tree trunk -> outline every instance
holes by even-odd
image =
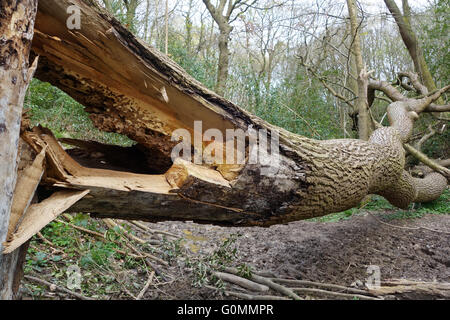
[[[82,166],[63,149],[48,130],[39,128],[24,133],[22,137],[39,152],[46,146],[47,167],[43,182],[49,192],[64,189],[89,190],[89,194],[72,206],[68,211],[89,212],[97,216],[155,221],[164,220],[188,220],[225,225],[269,225],[314,217],[344,210],[355,206],[369,193],[381,194],[398,207],[405,207],[428,189],[419,187],[423,181],[427,186],[433,181],[432,197],[438,197],[446,185],[446,178],[415,180],[403,171],[404,153],[401,142],[407,138],[413,123],[412,116],[423,111],[426,106],[436,99],[436,94],[423,99],[419,107],[411,103],[414,112],[398,119],[410,101],[401,101],[401,105],[394,104],[389,112],[392,126],[376,130],[369,141],[349,139],[319,141],[296,135],[275,127],[250,114],[203,86],[168,58],[136,38],[109,15],[80,0],[74,1],[82,10],[84,21],[90,21],[79,30],[68,33],[65,25],[67,1],[40,0],[32,51],[41,57],[36,76],[60,88],[84,105],[95,125],[101,130],[122,133],[139,143],[131,148],[108,146],[82,141],[67,141],[89,152],[98,150],[110,167],[106,169],[93,158]],[[224,137],[227,129],[247,131],[250,127],[256,130],[265,129],[274,137],[279,134],[279,154],[262,155],[256,163],[250,162],[251,152],[247,147],[245,161],[241,164],[232,161],[195,164],[178,158],[173,164],[171,156],[172,149],[178,142],[171,139],[173,130],[181,128],[195,136],[215,127]],[[190,146],[197,151],[196,155],[221,143],[216,135],[214,143],[194,143]],[[197,127],[194,121],[202,120],[202,128]],[[367,80],[367,75],[361,72],[361,78]],[[122,161],[118,154],[129,161]]]
[[[226,85],[228,77],[230,51],[229,50],[229,39],[231,31],[231,27],[229,25],[225,25],[220,27],[219,41],[219,55],[217,75],[217,79],[216,86],[215,90],[218,95],[224,96],[226,89]]]
[[[0,248],[3,253],[3,243],[7,237],[14,191],[17,175],[19,137],[22,111],[24,98],[28,85],[31,80],[35,66],[29,67],[28,60],[33,34],[33,29],[38,0],[17,0],[15,1],[1,1],[0,6],[0,33],[2,37],[0,44],[0,191]],[[11,299],[17,291],[20,279],[21,268],[27,246],[25,245],[10,254],[0,254],[0,299]]]
[[[135,24],[136,10],[139,3],[138,0],[127,0],[129,1],[125,1],[126,11],[126,22],[127,28],[133,32],[136,32]]]
[[[33,56],[40,56],[35,76],[60,88],[85,106],[95,126],[102,130],[125,134],[138,143],[128,148],[70,139],[63,142],[77,146],[79,150],[64,150],[48,129],[37,127],[30,129],[24,124],[21,137],[38,154],[16,184],[21,188],[14,190],[21,110],[26,89],[35,67],[28,68],[28,58],[36,1],[30,0],[2,7],[1,30],[11,41],[2,42],[0,65],[1,108],[0,129],[1,167],[0,182],[5,191],[0,196],[0,228],[2,240],[8,239],[1,252],[11,252],[31,238],[33,234],[63,211],[87,212],[97,216],[149,221],[182,220],[237,226],[263,226],[320,216],[354,207],[369,193],[383,195],[394,205],[404,208],[414,201],[429,201],[437,198],[447,186],[447,178],[436,172],[427,173],[423,179],[412,178],[403,168],[405,160],[402,144],[410,138],[414,120],[450,87],[446,87],[419,100],[398,98],[387,110],[390,127],[380,128],[373,132],[368,141],[349,139],[321,141],[299,136],[273,126],[252,115],[203,86],[167,57],[139,40],[106,12],[83,0],[39,0],[32,46]],[[1,297],[10,299],[18,282],[17,267],[24,258],[25,248],[21,251],[0,255]],[[275,142],[267,153],[264,141],[249,134],[241,149],[239,140],[228,147],[222,138],[231,128],[234,132],[258,130]],[[195,142],[185,140],[187,153],[193,150],[195,161],[201,153],[205,158],[199,163],[173,156],[174,147],[180,146],[172,134],[177,128],[194,137]],[[68,5],[76,4],[82,13],[80,30],[68,30],[66,24]],[[42,202],[29,206],[38,184],[42,185],[36,197]],[[97,153],[87,160],[79,158],[80,148],[87,154]],[[254,146],[259,146],[258,161],[254,162]],[[215,156],[220,154],[232,157],[223,162]],[[360,79],[367,82],[367,74],[361,71]],[[244,154],[244,162],[235,161]],[[205,134],[210,129],[215,129],[214,134]],[[10,211],[15,214],[10,220]],[[203,138],[199,143],[195,137]]]
[[[355,103],[355,109],[357,109],[358,115],[358,135],[360,139],[365,140],[369,139],[371,132],[369,113],[367,101],[367,80],[362,78],[364,68],[364,65],[360,43],[360,36],[359,34],[357,17],[355,0],[347,0],[347,3],[350,21],[352,40],[351,53],[349,53],[355,57],[356,66],[358,91],[357,92],[358,96]]]

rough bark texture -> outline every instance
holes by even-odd
[[[219,57],[217,75],[217,81],[215,91],[219,94],[223,96],[225,94],[228,76],[229,62],[230,51],[229,48],[229,39],[231,31],[231,27],[227,25],[221,27],[219,38]]]
[[[110,164],[120,168],[113,169],[86,162],[82,166],[65,152],[47,129],[39,128],[24,133],[24,138],[39,153],[46,146],[47,170],[42,182],[50,193],[62,188],[91,191],[72,207],[71,211],[92,213],[102,217],[149,220],[188,220],[226,225],[268,225],[319,216],[348,209],[355,206],[369,193],[384,195],[394,205],[404,208],[412,201],[435,199],[448,183],[438,177],[413,178],[404,171],[404,151],[402,145],[409,137],[415,117],[429,106],[443,91],[418,101],[412,100],[393,102],[388,110],[391,127],[377,129],[367,141],[351,139],[320,141],[302,137],[272,126],[205,88],[172,61],[135,37],[110,16],[89,2],[40,0],[32,51],[41,58],[36,77],[59,87],[84,105],[95,125],[102,130],[122,133],[135,140],[148,168],[157,174],[149,174],[112,158]],[[273,168],[270,161],[265,165],[260,163],[196,165],[189,162],[178,160],[173,164],[169,156],[175,142],[170,140],[173,129],[183,128],[194,134],[194,120],[203,120],[203,130],[216,127],[224,134],[226,129],[265,129],[279,131],[280,153],[279,165]],[[68,30],[65,24],[66,14],[65,10],[69,2],[73,2],[82,9],[81,30]],[[88,152],[92,143],[70,141]],[[106,159],[113,147],[98,146]],[[136,150],[123,150],[131,159]],[[274,174],[263,174],[264,169],[275,169]],[[206,144],[194,148],[202,150]]]
[[[6,239],[8,228],[14,189],[17,175],[19,136],[22,110],[24,97],[33,72],[33,67],[29,68],[28,60],[33,34],[33,28],[37,5],[37,0],[17,0],[13,1],[0,1],[0,129],[0,249],[3,250],[2,242]],[[24,247],[8,255],[0,254],[0,299],[10,299],[15,293],[18,275],[26,248]]]

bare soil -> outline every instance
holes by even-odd
[[[450,282],[450,215],[427,215],[417,219],[386,220],[386,212],[360,212],[349,219],[336,222],[320,222],[302,221],[265,228],[227,228],[208,225],[195,224],[191,222],[168,222],[148,224],[151,228],[169,231],[184,237],[183,244],[191,256],[207,255],[212,253],[223,240],[237,233],[242,234],[235,243],[239,255],[234,264],[238,265],[244,263],[252,267],[254,271],[270,272],[279,277],[308,280],[350,286],[365,282],[368,276],[367,269],[369,265],[380,266],[381,280],[400,279],[446,282]],[[193,275],[178,266],[174,266],[171,272],[176,275],[176,279],[159,290],[149,290],[146,299],[221,299],[225,297],[216,291],[206,288],[196,288],[192,286]]]

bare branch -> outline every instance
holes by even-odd
[[[428,93],[428,89],[421,83],[417,74],[412,72],[399,72],[398,75],[399,80],[401,85],[407,90],[414,90],[418,93],[422,95],[427,95]],[[403,78],[408,78],[411,82],[412,87],[408,84],[403,83]]]
[[[420,151],[416,149],[410,145],[405,143],[404,147],[407,151],[421,162],[429,167],[435,171],[441,174],[447,178],[448,181],[450,178],[450,170],[439,164],[434,161]]]
[[[423,111],[426,112],[446,112],[450,111],[450,104],[442,105],[431,104]]]

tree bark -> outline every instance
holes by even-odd
[[[59,87],[84,105],[95,125],[102,130],[125,134],[138,143],[133,149],[122,153],[140,151],[151,174],[137,173],[130,163],[120,170],[100,169],[95,165],[81,166],[62,149],[48,130],[37,128],[24,134],[24,138],[39,152],[46,146],[48,163],[44,184],[50,192],[61,188],[90,190],[89,194],[76,203],[70,210],[80,212],[90,212],[99,216],[154,221],[175,219],[227,225],[268,225],[319,216],[348,209],[355,206],[369,193],[381,194],[400,207],[405,207],[416,198],[421,180],[413,180],[403,171],[404,159],[403,140],[407,138],[413,123],[412,115],[421,113],[442,91],[426,98],[418,108],[412,100],[398,102],[389,113],[392,126],[374,132],[369,141],[349,139],[320,141],[298,136],[266,123],[204,87],[168,58],[137,39],[108,14],[79,0],[75,1],[89,22],[78,31],[68,32],[65,27],[65,1],[40,0],[32,51],[41,57],[36,77]],[[194,120],[203,120],[201,132],[215,127],[225,135],[226,129],[267,129],[272,136],[279,132],[279,163],[274,167],[270,156],[267,163],[226,163],[194,164],[179,159],[173,164],[170,155],[175,142],[170,139],[174,129],[183,128],[194,134],[199,133],[194,124]],[[437,189],[432,191],[434,198],[447,183],[437,179]],[[414,110],[398,120],[398,114],[404,114],[404,110]],[[205,150],[206,144],[193,147],[199,151]],[[107,158],[107,147],[102,148]]]
[[[371,130],[368,106],[367,101],[367,75],[365,75],[365,68],[363,60],[360,42],[359,27],[356,10],[355,0],[347,0],[347,4],[350,20],[352,40],[351,53],[349,54],[355,58],[357,77],[358,96],[355,103],[355,108],[358,114],[358,133],[359,139],[368,140],[371,134]]]
[[[319,216],[352,208],[370,193],[382,195],[394,205],[405,209],[413,201],[430,201],[437,198],[447,186],[447,178],[436,172],[427,173],[422,179],[412,177],[404,169],[405,158],[403,144],[410,138],[414,122],[420,113],[426,111],[450,86],[419,99],[401,99],[389,105],[387,112],[390,126],[375,130],[368,141],[349,139],[321,141],[299,136],[273,126],[252,115],[203,86],[167,57],[139,40],[106,12],[86,0],[40,0],[35,23],[36,0],[28,0],[1,6],[0,29],[8,40],[1,42],[0,76],[0,143],[0,182],[5,192],[0,194],[0,235],[11,250],[27,241],[35,231],[63,211],[88,212],[98,216],[150,221],[171,220],[192,220],[197,222],[239,226],[265,226]],[[82,165],[64,150],[48,129],[37,127],[30,129],[25,122],[20,136],[38,154],[32,164],[41,169],[28,176],[42,187],[36,196],[41,202],[27,209],[35,190],[32,186],[15,191],[20,120],[24,95],[37,63],[35,58],[32,68],[28,66],[30,43],[33,37],[32,55],[41,57],[35,76],[60,88],[84,105],[95,125],[101,130],[122,133],[136,141],[138,145],[128,148],[103,145],[85,141],[65,140],[89,153],[93,149],[103,157],[109,168],[104,168],[92,158]],[[178,158],[172,161],[171,153],[177,142],[172,139],[173,131],[181,128],[195,136],[209,129],[217,129],[224,137],[227,130],[266,130],[271,138],[278,135],[278,146],[271,146],[271,153],[262,155],[257,163],[251,163],[252,149],[248,146],[244,163],[215,161],[209,154],[200,165]],[[17,266],[22,264],[27,247],[23,246],[9,255],[0,255],[0,293],[2,298],[11,298],[20,278]],[[76,4],[82,13],[80,30],[69,30],[66,25],[67,6]],[[221,144],[220,138],[189,144],[198,153]],[[18,195],[26,197],[11,224],[10,213]],[[359,74],[366,87],[370,85],[365,72]],[[387,90],[383,83],[379,83],[370,90]],[[238,151],[237,144],[224,154]],[[202,120],[202,129],[195,125],[198,120]],[[272,153],[278,147],[279,155]]]
[[[229,50],[229,39],[231,31],[231,27],[229,25],[225,25],[220,28],[219,41],[219,55],[217,75],[217,80],[215,90],[218,94],[223,96],[225,94],[228,76],[230,51]]]
[[[24,98],[28,85],[31,80],[35,66],[29,67],[28,60],[33,34],[33,29],[37,7],[37,0],[17,0],[15,1],[1,1],[0,6],[0,33],[2,37],[0,44],[0,191],[0,248],[3,252],[3,243],[6,239],[9,225],[14,191],[17,175],[20,125]],[[26,250],[26,244],[12,253],[5,255],[0,253],[0,299],[10,299],[16,294],[21,276],[21,268]]]

